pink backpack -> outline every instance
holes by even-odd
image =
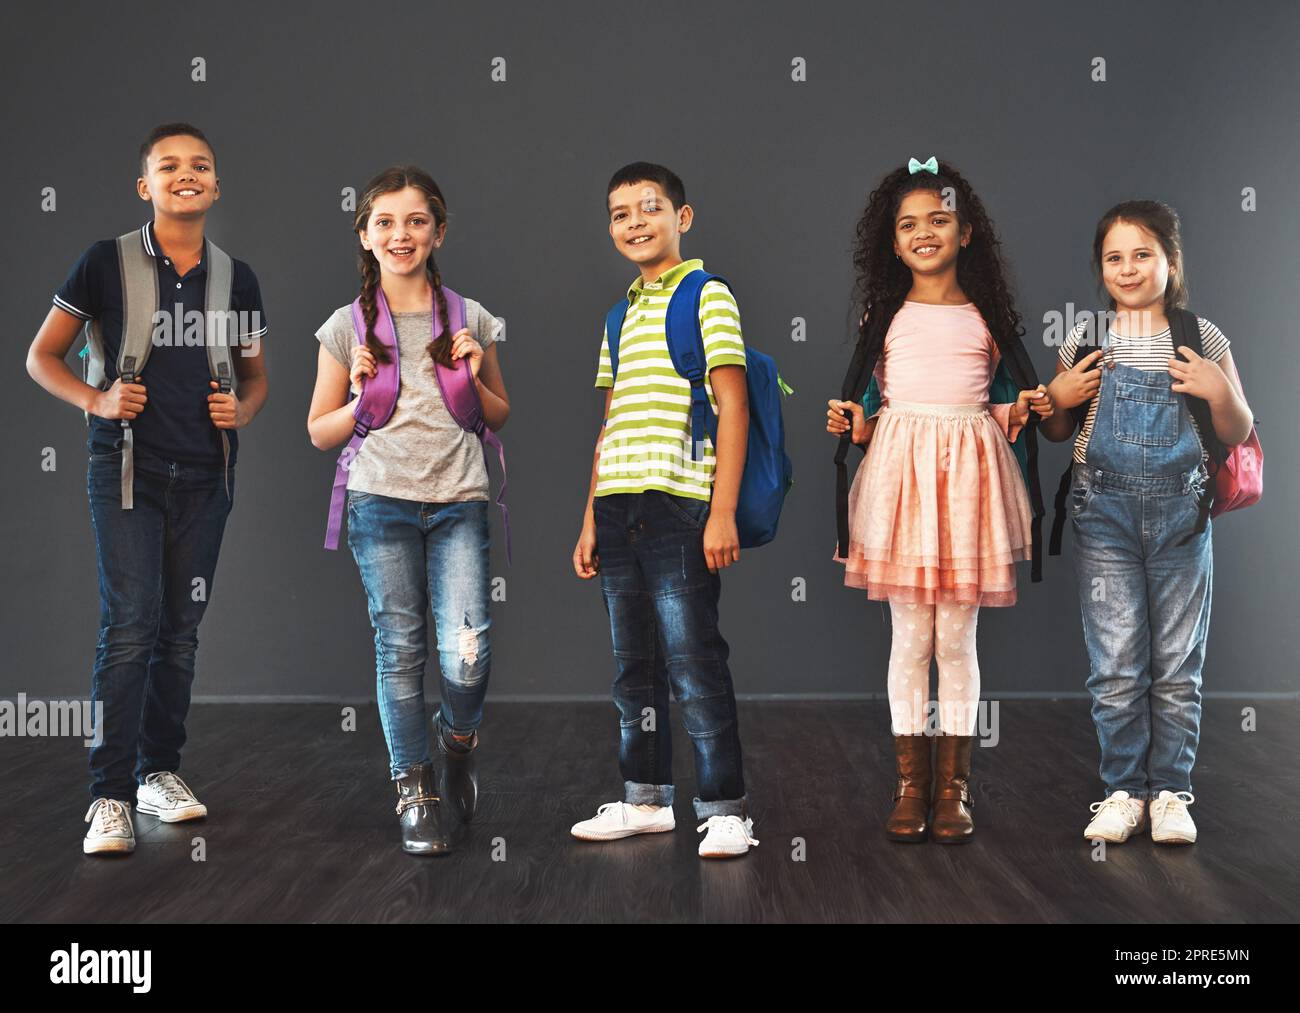
[[[1195,419],[1209,458],[1208,463],[1213,499],[1203,499],[1194,535],[1204,530],[1206,517],[1216,517],[1224,513],[1253,505],[1261,499],[1263,454],[1257,431],[1253,428],[1247,440],[1229,449],[1222,445],[1215,434],[1208,404],[1201,399],[1185,395],[1190,412]],[[1178,309],[1168,314],[1174,346],[1186,345],[1199,355],[1204,355],[1196,315],[1185,309]]]
[[[395,329],[383,291],[380,287],[376,292],[378,312],[375,328],[375,337],[389,352],[389,363],[378,363],[376,376],[363,378],[361,392],[354,402],[353,415],[356,421],[352,438],[340,455],[333,484],[325,544],[326,549],[337,550],[342,522],[349,468],[369,432],[387,424],[395,408],[400,384],[400,361]],[[502,509],[508,563],[511,557],[509,516],[505,498],[507,485],[504,449],[498,437],[485,423],[480,399],[472,372],[462,359],[451,367],[435,364],[436,377],[443,400],[449,412],[462,429],[477,436],[482,443],[486,467],[489,447],[496,449],[502,472],[502,484],[496,502]],[[465,307],[463,298],[444,285],[443,289],[448,309],[449,331],[452,335],[465,326]],[[364,345],[366,330],[360,297],[351,306],[358,343]],[[433,311],[432,335],[436,337],[442,330],[436,300]]]

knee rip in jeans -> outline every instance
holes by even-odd
[[[480,633],[487,630],[486,624],[481,631],[473,626],[466,614],[457,632],[457,652],[461,665],[461,671],[451,678],[460,685],[469,686],[479,683],[484,673],[479,670],[485,661],[485,646],[480,644]]]

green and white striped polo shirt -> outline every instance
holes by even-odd
[[[673,367],[666,337],[666,312],[673,290],[685,275],[704,266],[699,258],[680,263],[649,284],[638,277],[627,292],[629,306],[619,340],[619,372],[614,380],[607,336],[603,333],[595,387],[614,388],[598,466],[595,496],[656,490],[684,497],[709,500],[716,461],[712,441],[706,436],[700,460],[691,461],[690,385]],[[706,391],[714,411],[718,410],[708,374],[715,366],[735,364],[745,368],[746,360],[737,303],[728,288],[719,281],[710,281],[702,288],[699,313],[706,360]]]

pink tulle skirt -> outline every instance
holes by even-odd
[[[865,459],[858,468],[849,496],[849,556],[835,558],[846,565],[845,585],[865,589],[870,599],[908,603],[955,603],[985,606],[1013,606],[1017,596],[1016,562],[1031,559],[1031,511],[1022,474],[1011,445],[985,405],[930,405],[895,401],[882,408]]]

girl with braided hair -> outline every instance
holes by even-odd
[[[336,310],[315,335],[322,345],[307,427],[316,448],[331,449],[348,442],[357,424],[349,398],[392,357],[375,332],[382,315],[391,316],[400,375],[396,404],[388,421],[370,432],[347,468],[348,541],[362,578],[375,637],[378,704],[398,797],[403,851],[414,854],[440,854],[451,848],[443,803],[465,822],[473,816],[477,800],[475,753],[490,667],[488,475],[479,438],[460,427],[443,398],[434,364],[471,371],[487,428],[498,431],[507,420],[510,406],[493,342],[500,325],[478,302],[465,298],[464,327],[452,334],[446,293],[435,257],[447,234],[447,207],[440,188],[428,174],[413,166],[394,166],[380,173],[365,187],[355,218],[361,286],[357,315],[350,304]],[[434,719],[440,765],[432,761],[425,715],[423,684],[430,607],[434,616],[441,673],[441,702]]]
[[[892,637],[888,682],[899,781],[885,832],[892,840],[964,843],[974,833],[969,786],[971,754],[979,699],[976,624],[980,606],[1009,606],[1016,602],[1016,562],[1038,557],[1036,516],[1041,516],[1032,423],[1053,413],[1051,399],[1038,381],[1020,340],[1023,330],[1007,284],[997,236],[980,200],[954,167],[932,158],[890,171],[871,195],[857,228],[856,263],[861,319],[859,342],[840,398],[828,401],[827,431],[840,437],[839,468],[850,441],[867,452],[840,511],[840,543],[836,558],[846,566],[845,583],[891,605]],[[928,679],[932,656],[939,667],[938,737],[932,767]],[[1025,476],[1012,447],[1025,429]]]

